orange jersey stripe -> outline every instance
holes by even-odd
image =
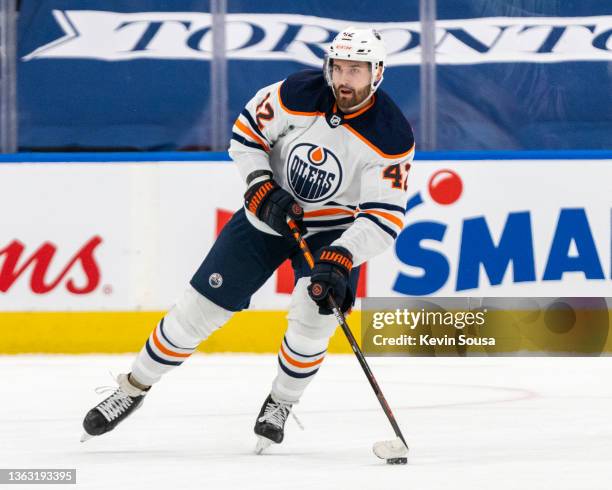
[[[306,112],[294,111],[289,109],[284,105],[282,101],[280,89],[282,85],[281,83],[278,88],[278,100],[281,107],[284,111],[288,113],[293,115],[312,116],[323,116],[326,114],[322,112]]]
[[[413,145],[409,150],[404,153],[400,154],[393,154],[395,155],[385,153],[364,137],[348,124],[345,124],[341,126],[347,129],[368,146],[378,154],[384,158],[395,159],[399,159],[407,156],[414,151],[415,145]]]
[[[362,210],[361,212],[380,216],[390,221],[396,225],[401,229],[403,229],[404,225],[403,221],[399,218],[389,213],[383,211],[373,210]]]
[[[159,350],[163,353],[169,356],[184,358],[188,357],[192,354],[190,353],[178,353],[168,349],[162,345],[157,336],[157,328],[153,331],[152,335],[154,343]]]
[[[280,351],[286,361],[292,365],[296,367],[302,368],[306,368],[315,366],[319,364],[323,361],[324,357],[312,362],[300,362],[295,360],[288,356],[284,349],[281,343]]]
[[[334,215],[352,215],[356,214],[352,211],[339,208],[328,208],[324,209],[317,210],[304,212],[304,218],[314,217]]]
[[[255,141],[265,148],[266,153],[270,150],[267,144],[249,128],[242,123],[238,118],[235,122],[235,124],[240,130],[248,135]]]

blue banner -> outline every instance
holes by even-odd
[[[208,149],[212,135],[210,71],[212,52],[210,5],[208,1],[164,0],[105,1],[101,0],[25,0],[20,3],[18,52],[19,140],[20,150],[147,150]],[[612,10],[607,2],[588,0],[567,4],[527,0],[477,2],[439,2],[436,29],[437,95],[437,142],[440,150],[467,150],[604,149],[612,147],[612,115],[609,89],[612,84]],[[392,96],[414,127],[418,145],[420,130],[420,30],[418,0],[372,2],[351,0],[309,2],[307,16],[303,5],[275,0],[257,1],[231,0],[226,14],[229,108],[228,128],[255,91],[300,69],[321,66],[324,47],[344,25],[365,22],[379,29],[389,49],[383,89]]]

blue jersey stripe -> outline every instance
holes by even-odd
[[[399,213],[404,214],[405,210],[403,207],[391,204],[386,203],[374,202],[367,202],[365,203],[361,203],[359,206],[360,209],[382,209],[399,212]]]
[[[337,206],[344,207],[354,210],[358,209],[357,208],[357,206],[350,205],[346,204],[342,204],[332,201],[330,201],[326,203],[323,205],[328,206]]]
[[[246,118],[249,123],[249,124],[254,131],[263,139],[267,142],[268,141],[267,139],[260,130],[250,113],[247,109],[244,109],[241,114]]]
[[[304,224],[308,227],[322,227],[340,225],[351,223],[354,221],[355,217],[347,217],[343,218],[324,220],[311,220],[305,219]]]
[[[395,239],[397,237],[397,233],[392,229],[386,225],[381,222],[378,218],[369,214],[361,213],[357,215],[357,219],[362,217],[370,220],[377,224],[378,226],[390,235]]]
[[[246,146],[264,151],[265,153],[265,151],[264,147],[257,143],[253,142],[234,132],[232,132],[232,139]]]

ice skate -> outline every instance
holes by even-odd
[[[143,390],[136,387],[131,384],[128,379],[128,374],[119,374],[116,381],[119,385],[110,396],[97,405],[88,412],[83,421],[83,427],[85,431],[81,438],[81,442],[85,442],[92,437],[101,435],[112,430],[133,412],[141,406],[148,390]],[[105,387],[95,391],[101,393],[112,390],[112,387]]]
[[[292,403],[282,402],[278,402],[273,399],[272,395],[268,395],[260,411],[254,427],[254,432],[258,437],[258,441],[255,450],[256,454],[260,454],[273,443],[279,444],[283,441],[284,435],[284,426],[290,412],[302,430],[303,428],[295,414],[291,413]]]

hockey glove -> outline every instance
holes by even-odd
[[[343,313],[350,309],[354,300],[353,293],[349,285],[349,278],[352,267],[352,255],[349,251],[342,247],[332,246],[328,246],[320,249],[317,253],[311,279],[311,283],[308,288],[308,292],[311,297],[319,307],[319,313],[325,315],[333,314],[328,302],[328,297],[331,295]]]
[[[254,214],[262,221],[268,225],[275,231],[284,236],[291,237],[292,233],[287,223],[287,219],[291,218],[296,224],[303,235],[306,231],[303,221],[304,213],[302,208],[288,192],[283,189],[272,179],[268,179],[254,184],[248,188],[244,196],[247,209]]]

